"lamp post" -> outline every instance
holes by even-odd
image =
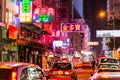
[[[103,51],[107,50],[106,45],[107,38],[104,36],[102,38],[102,49]],[[105,19],[106,15],[106,11],[100,11],[98,15],[99,19],[102,19],[102,21]]]
[[[115,54],[115,46],[116,48],[115,43],[115,37],[113,35],[113,57],[116,57],[114,56]],[[115,30],[115,18],[114,14],[112,18],[113,22],[112,20],[113,24],[113,30]]]
[[[115,30],[115,17],[113,15],[113,30]],[[115,36],[113,39],[113,50],[115,50]]]

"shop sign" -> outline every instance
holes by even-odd
[[[4,48],[5,50],[9,50],[11,46],[10,44],[4,44]]]
[[[18,38],[17,43],[20,44],[26,45],[27,43],[27,41],[21,40],[20,41]]]
[[[59,30],[56,30],[52,31],[52,36],[55,37],[66,37],[67,35],[67,33],[65,32],[63,32]]]
[[[7,51],[3,51],[2,54],[8,54],[8,52]]]
[[[32,0],[22,0],[20,3],[20,22],[32,22]]]
[[[9,26],[9,38],[13,39],[17,39],[18,33],[18,28],[16,26],[10,25]]]
[[[61,30],[64,31],[72,32],[73,31],[81,31],[81,25],[76,23],[62,23],[61,26]]]
[[[31,0],[22,0],[22,12],[30,12],[30,4]]]
[[[13,51],[17,51],[18,49],[18,47],[16,46],[11,46],[11,49],[9,50]]]
[[[12,47],[13,46],[17,46],[17,42],[11,42]]]
[[[18,50],[17,43],[18,42],[11,42],[11,49],[9,50],[13,51],[17,51]]]
[[[34,9],[33,16],[33,21],[36,22],[50,22],[54,20],[55,12],[54,8],[50,7],[45,7],[40,10],[40,8],[34,8],[33,11]]]

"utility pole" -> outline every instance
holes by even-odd
[[[115,30],[115,17],[113,15],[113,30]],[[115,36],[113,39],[113,49],[114,51],[116,46],[115,45]]]
[[[116,48],[115,43],[115,37],[113,35],[113,57],[115,57],[115,46]],[[112,20],[113,18],[113,30],[115,30],[115,17],[114,14]]]

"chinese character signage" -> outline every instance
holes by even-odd
[[[81,25],[76,23],[62,23],[61,26],[61,30],[64,31],[81,31]]]
[[[30,6],[31,0],[22,0],[22,12],[30,12]]]
[[[53,30],[51,36],[56,37],[67,37],[67,33],[65,32],[64,32],[57,30]]]
[[[50,22],[54,20],[54,18],[55,12],[53,8],[49,7],[42,8],[40,9],[36,7],[37,8],[33,8],[33,22]],[[33,7],[34,7],[34,6],[33,5]]]
[[[21,0],[20,5],[20,22],[32,22],[32,0]]]

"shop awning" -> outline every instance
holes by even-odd
[[[50,34],[48,32],[41,28],[37,26],[32,23],[21,23],[22,27],[23,27],[31,31],[33,31],[38,34]]]

